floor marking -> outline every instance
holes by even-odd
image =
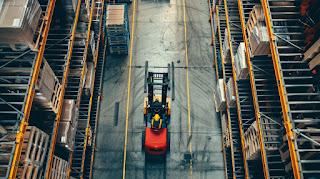
[[[124,147],[123,162],[123,166],[122,179],[125,179],[126,177],[126,164],[127,150],[128,132],[129,111],[130,102],[131,84],[131,78],[132,68],[129,68],[128,73],[128,82],[127,87],[128,85],[127,96],[126,110],[125,127],[125,136]],[[135,28],[135,20],[134,22],[136,11],[136,0],[133,0],[132,2],[133,6],[132,23],[132,25],[130,37],[130,42],[129,61],[129,67],[131,67],[132,66],[133,50],[134,32]]]
[[[189,80],[188,63],[189,63],[188,54],[188,49],[187,36],[187,32],[186,15],[186,0],[183,0],[183,7],[184,25],[184,35],[185,53],[185,61],[187,69],[186,70],[186,79],[187,97],[187,106],[188,130],[188,138],[191,138],[192,133],[191,128],[191,119],[190,102],[190,97]],[[192,176],[192,160],[190,160],[189,176],[193,177]],[[189,146],[189,151],[192,156],[192,144],[191,140],[188,146]]]

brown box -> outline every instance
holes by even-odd
[[[36,85],[36,94],[34,99],[35,103],[37,103],[38,107],[45,109],[50,110],[56,113],[57,113],[58,109],[58,102],[61,91],[61,87],[60,83],[58,79],[55,75],[49,64],[47,63],[45,59],[43,59],[43,62],[41,70]]]
[[[22,44],[27,45],[31,48],[34,48],[35,43],[33,41],[34,35],[37,29],[41,14],[41,8],[38,0],[5,0],[0,8],[0,42],[10,44],[12,45],[17,44]]]
[[[17,178],[23,179],[40,178],[42,172],[44,161],[48,147],[49,139],[49,135],[37,128],[33,126],[28,126],[26,132],[24,136],[24,141],[22,147],[22,151],[20,159],[20,163],[17,174]]]
[[[50,179],[67,179],[67,171],[69,167],[69,163],[65,160],[63,160],[63,159],[56,156],[53,156],[52,168],[51,169]]]

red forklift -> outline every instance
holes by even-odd
[[[171,112],[171,99],[167,95],[169,88],[169,84],[170,82],[169,77],[169,73],[170,65],[168,71],[163,73],[159,72],[148,72],[148,64],[146,61],[145,72],[145,92],[147,95],[144,100],[144,113],[145,131],[142,132],[142,149],[144,150],[146,159],[161,157],[165,158],[168,151],[170,151],[170,137],[169,128]]]

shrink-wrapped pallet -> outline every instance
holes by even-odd
[[[12,45],[18,44],[22,44],[27,45],[32,48],[34,48],[35,44],[33,40],[34,39],[34,35],[37,29],[41,14],[41,8],[38,0],[1,0],[0,3],[0,42]]]
[[[52,111],[56,113],[57,113],[58,109],[58,104],[59,96],[61,92],[61,86],[59,80],[56,76],[55,74],[48,63],[44,58],[36,85],[36,94],[34,100],[38,107],[42,108],[43,109]]]
[[[76,133],[77,121],[74,125],[74,126],[69,122],[60,122],[59,125],[57,141],[57,144],[64,147],[69,150],[72,150],[74,145],[75,135]]]
[[[243,79],[247,79],[248,75],[248,69],[246,61],[245,50],[245,46],[244,42],[241,42],[238,47],[237,52],[235,56],[235,66],[237,78],[239,80]]]
[[[87,63],[87,71],[85,79],[84,92],[87,95],[85,96],[90,96],[91,92],[93,88],[94,82],[94,64],[92,62],[88,62],[90,63]]]
[[[59,121],[64,122],[70,122],[73,127],[76,123],[78,119],[79,113],[78,109],[74,100],[69,99],[65,99],[64,102],[62,111],[61,120]]]
[[[228,38],[228,32],[226,28],[225,27],[224,34],[223,49],[224,61],[225,63],[229,63],[231,62],[230,51],[230,46]]]
[[[219,79],[216,86],[215,96],[216,102],[217,107],[219,111],[225,110],[226,102],[224,88],[224,81],[223,79]]]
[[[229,106],[234,106],[236,102],[235,91],[234,87],[233,78],[231,77],[227,83],[227,102]]]

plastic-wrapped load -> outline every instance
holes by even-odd
[[[92,88],[93,90],[94,80],[94,64],[91,62],[90,61],[87,65],[87,71],[85,81],[84,89],[84,93],[88,96],[90,96],[91,92]]]
[[[20,44],[27,45],[31,48],[34,48],[35,44],[33,40],[35,32],[36,32],[41,15],[41,8],[38,0],[0,0],[0,42],[12,45]]]
[[[63,122],[70,122],[74,127],[74,125],[78,119],[79,115],[79,111],[74,100],[69,99],[65,99],[63,105],[62,113],[60,121]]]
[[[66,99],[65,99],[63,104],[63,108],[59,126],[58,134],[58,138],[57,140],[59,145],[63,146],[70,150],[72,150],[72,148],[74,144],[74,140],[77,127],[78,123],[79,111],[74,100]]]
[[[245,46],[244,42],[241,42],[238,47],[237,52],[235,56],[235,64],[237,79],[239,80],[243,79],[247,79],[248,75],[248,69],[246,61],[245,50]]]
[[[226,103],[225,95],[224,90],[224,81],[223,79],[219,79],[216,86],[215,96],[217,108],[220,112],[221,111],[225,109]]]
[[[225,63],[229,63],[231,62],[230,55],[230,49],[227,30],[225,27],[224,34],[223,49],[224,58],[225,62],[224,60]]]
[[[43,64],[42,64],[40,73],[36,85],[36,94],[34,100],[38,107],[48,110],[50,110],[56,113],[58,110],[58,102],[61,91],[61,86],[59,81],[52,69],[45,59],[43,59]]]
[[[234,87],[233,78],[231,77],[228,82],[227,85],[227,101],[229,106],[234,106],[236,102],[235,92]]]
[[[61,146],[62,146],[68,149],[68,150],[72,150],[74,145],[75,136],[77,127],[77,121],[73,124],[70,123],[72,122],[66,122],[60,121],[58,131],[57,143]]]

